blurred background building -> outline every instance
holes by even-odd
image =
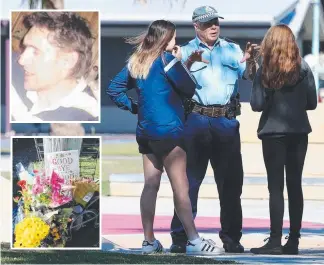
[[[164,18],[175,22],[177,26],[177,43],[182,44],[193,38],[195,35],[191,20],[192,11],[198,6],[207,4],[213,6],[226,18],[221,21],[221,37],[227,37],[238,43],[244,49],[246,42],[260,43],[265,33],[270,26],[280,23],[284,23],[290,26],[296,36],[302,55],[315,71],[319,71],[319,95],[324,98],[324,55],[320,54],[320,59],[316,59],[316,50],[324,52],[324,0],[319,1],[305,0],[274,0],[270,1],[248,0],[243,1],[239,0],[226,1],[214,0],[125,0],[118,1],[113,0],[64,0],[64,6],[65,10],[99,10],[101,22],[101,70],[100,75],[101,87],[101,124],[83,124],[87,132],[95,131],[97,133],[135,133],[137,117],[125,111],[119,110],[110,100],[104,92],[111,78],[123,67],[128,56],[132,49],[130,45],[125,44],[124,38],[133,36],[146,29],[149,23],[154,20]],[[9,124],[8,117],[9,88],[10,84],[9,75],[9,24],[10,10],[29,9],[28,1],[16,0],[2,1],[1,14],[1,133],[12,130],[18,133],[29,132],[36,130],[33,124]],[[249,102],[251,82],[240,80],[239,85],[242,101]],[[43,132],[48,132],[49,124],[43,124],[37,129]],[[17,67],[14,59],[11,67]],[[135,90],[130,93],[135,97]],[[22,78],[16,75],[11,78]],[[315,21],[318,27],[313,27]],[[318,45],[314,46],[314,40]]]

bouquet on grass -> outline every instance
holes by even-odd
[[[63,246],[68,239],[67,232],[68,223],[72,220],[68,217],[72,214],[72,209],[54,209],[72,201],[72,197],[64,195],[64,191],[72,188],[72,186],[64,185],[64,179],[59,176],[54,170],[50,176],[46,176],[43,171],[35,170],[31,173],[27,174],[20,174],[20,179],[17,183],[21,190],[17,192],[20,195],[13,199],[18,205],[18,213],[20,213],[15,220],[14,233],[15,240],[14,247],[20,247],[33,248],[42,246],[53,247]]]
[[[54,169],[49,177],[44,170],[33,170],[33,172],[26,174],[27,170],[19,173],[20,180],[16,184],[22,189],[18,192],[19,196],[15,197],[14,201],[18,204],[17,215],[14,226],[14,248],[21,248],[52,247],[64,247],[67,241],[71,239],[72,231],[78,230],[93,220],[96,226],[99,221],[99,186],[98,182],[85,178],[76,178],[68,179],[61,177]]]

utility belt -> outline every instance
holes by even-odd
[[[232,97],[229,103],[225,105],[216,105],[204,106],[200,104],[194,100],[190,99],[186,99],[184,103],[185,111],[186,115],[190,114],[191,113],[198,113],[198,114],[206,116],[215,118],[218,117],[225,117],[229,119],[231,119],[235,118],[241,114],[241,110],[240,97],[239,93],[234,97]]]
[[[198,113],[205,116],[214,117],[224,117],[226,114],[226,106],[215,107],[213,106],[203,106],[197,105],[195,104],[192,110],[193,113]]]

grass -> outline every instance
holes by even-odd
[[[33,251],[11,250],[10,251],[9,246],[3,246],[3,243],[1,247],[2,256],[1,258],[2,264],[76,264],[233,264],[233,261],[225,261],[203,258],[190,257],[183,255],[174,255],[170,254],[160,255],[145,255],[127,254],[98,251],[93,251],[89,250],[85,251],[71,250],[66,251],[64,250],[41,250]]]
[[[134,173],[134,174],[143,172],[143,167],[142,160],[140,159],[133,159],[129,160],[125,159],[103,159],[102,162],[102,194],[105,195],[109,195],[109,180],[108,182],[109,175],[114,174],[118,174],[122,173],[126,174],[130,173]]]
[[[129,173],[142,173],[143,171],[143,167],[142,160],[140,159],[133,159],[129,160],[125,159],[103,159],[102,162],[102,176],[103,180],[108,177],[106,176],[113,173],[117,174],[124,173],[126,174]]]
[[[132,143],[106,143],[102,145],[102,155],[105,156],[138,156],[139,154],[138,150],[138,146],[136,142]]]
[[[119,174],[123,173],[125,174],[134,173],[134,174],[143,172],[143,167],[141,159],[133,159],[129,160],[125,159],[115,159],[112,158],[108,159],[102,159],[102,195],[109,195],[110,192],[109,187],[109,175],[114,174]],[[110,143],[102,145],[102,156],[139,156],[138,150],[138,146],[136,142],[132,143]]]
[[[83,176],[92,176],[94,167],[95,169],[95,171],[93,177],[94,179],[98,179],[99,178],[100,168],[100,163],[99,159],[83,158],[82,157],[82,161],[80,158],[80,175]],[[85,168],[82,166],[90,167],[89,169]]]

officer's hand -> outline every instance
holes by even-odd
[[[197,50],[193,52],[192,52],[188,59],[192,62],[203,62],[207,64],[210,62],[202,58],[202,53],[205,51],[201,50]]]
[[[182,58],[182,56],[180,46],[176,45],[175,45],[172,51],[172,55],[174,56],[179,60],[183,59]]]
[[[251,44],[249,41],[246,45],[245,52],[243,57],[240,63],[242,63],[248,60],[255,60],[257,56],[257,52],[260,50],[260,46],[256,44]]]

